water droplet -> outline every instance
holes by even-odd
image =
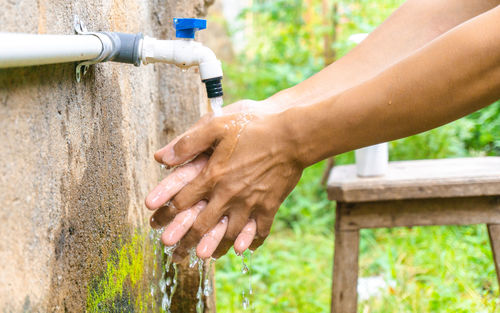
[[[253,295],[253,291],[251,281],[251,274],[250,270],[251,264],[251,258],[252,254],[251,251],[248,257],[249,262],[248,266],[245,262],[245,255],[241,254],[242,261],[242,265],[241,272],[243,275],[248,276],[248,293],[249,297],[247,297],[245,292],[245,288],[242,292],[242,305],[245,310],[249,308],[250,306],[250,298],[248,298]]]
[[[162,310],[165,311],[166,311],[169,306],[169,297],[165,294],[162,298],[162,304],[161,302]]]
[[[209,297],[213,292],[213,288],[212,288],[210,279],[206,278],[208,279],[205,279],[204,284],[203,293],[205,297]]]
[[[249,308],[250,304],[250,302],[248,298],[243,294],[243,298],[244,296],[242,303],[243,309],[245,310]]]
[[[196,296],[198,301],[197,302],[196,309],[197,313],[203,313],[204,308],[203,295],[202,285],[203,279],[203,268],[204,262],[203,260],[198,258],[197,262],[198,262],[199,282],[198,290]]]
[[[190,257],[189,266],[190,268],[194,268],[194,267],[198,262],[199,258],[197,257],[195,248],[191,248],[189,251]]]
[[[242,257],[242,264],[241,273],[243,274],[247,274],[249,272],[249,268],[248,267],[245,263],[243,254]]]
[[[159,286],[162,293],[165,294],[166,292],[166,282],[164,278],[161,278],[159,282]]]

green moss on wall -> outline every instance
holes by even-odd
[[[104,273],[99,278],[94,280],[89,286],[87,300],[87,312],[147,312],[153,310],[155,305],[153,297],[150,292],[151,281],[149,276],[149,269],[152,269],[158,263],[154,261],[155,256],[152,244],[148,237],[137,232],[126,243],[120,244],[121,248],[114,253],[107,261],[107,266]]]

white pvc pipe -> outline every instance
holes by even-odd
[[[145,36],[143,40],[141,56],[143,64],[155,63],[158,62],[174,64],[182,68],[187,68],[193,66],[198,65],[200,70],[200,76],[202,80],[223,76],[222,65],[212,50],[201,43],[193,40],[159,40]]]
[[[37,65],[60,63],[90,60],[98,57],[103,49],[103,45],[101,41],[97,36],[91,35],[44,35],[32,34],[10,33],[0,33],[0,68]]]

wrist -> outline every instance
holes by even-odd
[[[296,106],[284,111],[280,114],[280,121],[283,132],[289,145],[293,147],[291,157],[304,168],[312,165],[326,158],[346,151],[346,142],[348,135],[339,135],[346,132],[346,128],[350,125],[344,125],[344,122],[351,123],[348,121],[343,121],[340,114],[336,111],[339,95],[311,105],[303,106]]]

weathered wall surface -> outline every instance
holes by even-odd
[[[158,311],[152,299],[148,298],[152,263],[151,245],[148,241],[148,214],[143,204],[144,197],[160,178],[160,168],[152,158],[153,152],[191,124],[200,115],[200,103],[205,102],[199,76],[194,69],[185,74],[171,65],[150,65],[137,68],[130,65],[107,63],[92,66],[80,84],[75,81],[75,64],[67,64],[0,70],[0,312],[81,312],[99,301],[100,311],[105,311],[114,306],[117,312],[140,311]],[[7,32],[73,34],[73,17],[76,13],[86,23],[89,30],[104,30],[142,33],[162,38],[173,38],[172,22],[173,16],[194,17],[204,13],[208,1],[198,0],[78,0],[0,0],[0,31]]]

